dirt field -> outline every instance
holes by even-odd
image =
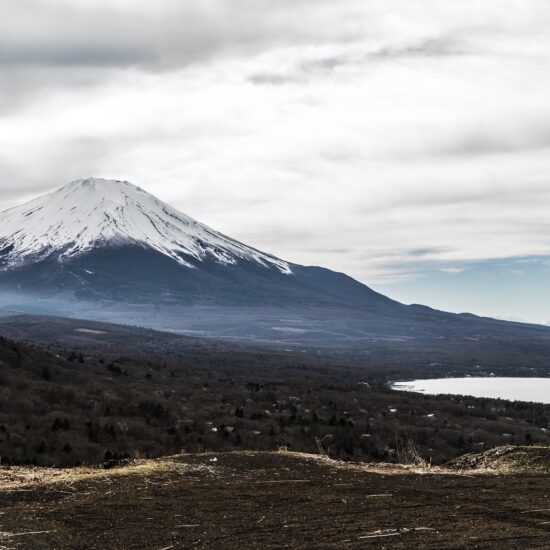
[[[534,549],[550,548],[550,476],[545,474],[417,472],[395,467],[344,465],[312,456],[287,453],[230,453],[222,454],[183,455],[155,461],[138,462],[127,467],[108,470],[81,469],[55,470],[0,467],[0,549],[133,549],[164,550],[193,548],[224,549],[333,549],[366,548],[433,549],[456,548]]]

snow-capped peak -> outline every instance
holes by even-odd
[[[101,245],[130,243],[150,247],[172,258],[182,265],[191,266],[185,256],[201,260],[210,257],[221,263],[232,264],[241,259],[255,261],[267,267],[273,266],[283,273],[290,274],[291,270],[288,263],[254,249],[217,232],[174,209],[139,187],[125,181],[88,178],[74,181],[46,195],[0,213],[0,253],[3,257],[4,266],[12,266],[38,260],[54,253],[59,255],[60,260],[84,252]]]

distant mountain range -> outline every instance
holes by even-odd
[[[125,323],[209,336],[291,342],[341,343],[397,342],[401,343],[448,338],[522,337],[526,335],[547,338],[550,330],[535,326],[440,312],[423,306],[407,306],[385,297],[347,275],[319,267],[306,267],[285,261],[234,240],[192,219],[128,182],[90,178],[75,181],[47,195],[0,213],[0,307],[6,313],[44,313]]]

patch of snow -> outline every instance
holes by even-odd
[[[78,328],[74,330],[77,332],[84,333],[100,335],[98,334],[107,334],[107,332],[105,331],[91,329],[83,328]]]

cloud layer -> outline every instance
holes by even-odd
[[[349,273],[366,282],[386,285],[442,273],[456,275],[473,262],[517,257],[550,255],[550,100],[550,5],[542,0],[467,1],[347,0],[203,0],[199,2],[167,0],[5,0],[0,7],[0,184],[5,207],[76,178],[91,175],[129,179],[221,231],[294,262],[320,264]]]

